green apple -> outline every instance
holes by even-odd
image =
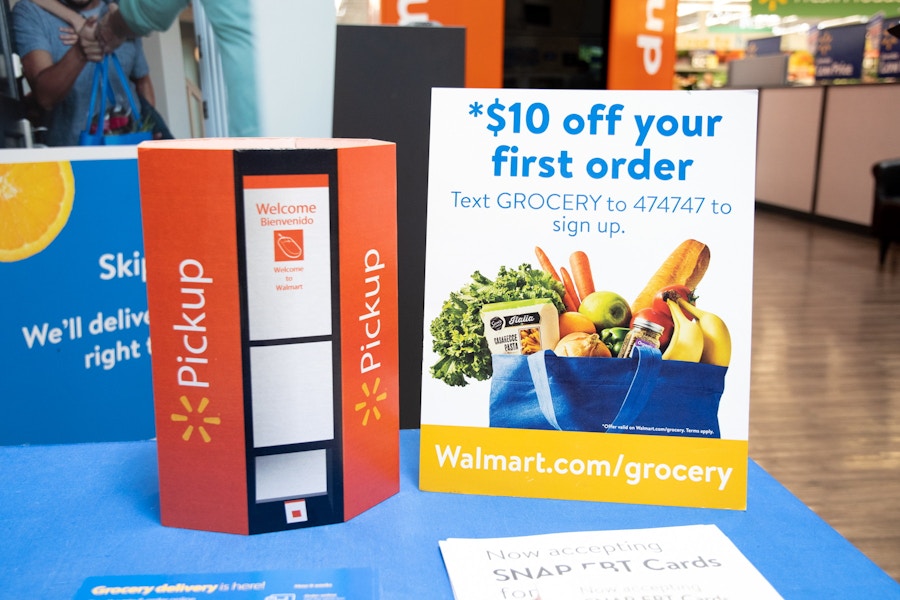
[[[611,291],[595,291],[587,296],[582,300],[578,310],[592,321],[598,332],[608,328],[619,327],[629,327],[632,316],[632,312],[628,302],[620,295]]]

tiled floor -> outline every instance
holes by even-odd
[[[892,246],[883,269],[878,266],[877,241],[867,236],[760,210],[756,219],[750,437],[750,456],[888,573],[900,582],[900,245]]]

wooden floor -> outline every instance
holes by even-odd
[[[868,236],[758,209],[755,234],[751,408],[749,449],[752,458],[890,575],[900,582],[900,245],[893,245],[883,268],[878,267],[877,242]]]

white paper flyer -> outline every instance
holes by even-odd
[[[439,543],[456,600],[498,600],[521,599],[560,600],[606,600],[632,598],[727,598],[731,600],[772,600],[782,598],[769,583],[728,538],[714,524],[610,531],[590,531],[492,539],[447,539]]]
[[[432,104],[424,321],[420,487],[425,490],[739,509],[745,508],[749,403],[757,91],[722,90],[705,92],[499,89],[435,89]]]

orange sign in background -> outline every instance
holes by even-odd
[[[635,89],[639,90],[672,89],[675,63],[675,38],[677,22],[677,0],[611,0],[609,55],[607,89]]]
[[[465,83],[467,87],[501,87],[503,76],[504,21],[504,0],[381,0],[381,23],[392,25],[405,25],[428,22],[436,22],[446,26],[466,27]]]

